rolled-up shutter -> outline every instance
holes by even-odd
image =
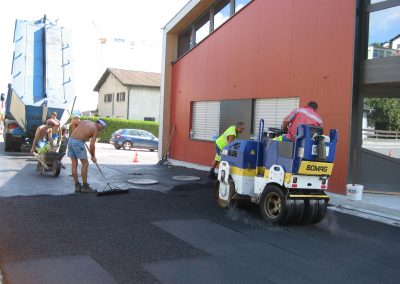
[[[299,107],[299,98],[273,98],[269,99],[255,99],[254,118],[254,137],[258,137],[259,125],[260,118],[264,119],[264,125],[265,129],[271,127],[280,128],[284,117],[288,115],[292,110]]]
[[[204,101],[202,102],[194,102],[192,110],[192,125],[191,138],[203,140],[208,140],[212,141],[215,140],[215,135],[218,135],[219,131],[220,111],[220,101]]]

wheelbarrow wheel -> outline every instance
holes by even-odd
[[[39,173],[42,175],[45,171],[45,170],[44,166],[40,163],[39,168]]]
[[[56,162],[53,162],[52,168],[52,172],[54,177],[58,177],[60,173],[61,169],[61,163],[58,161],[54,161]]]

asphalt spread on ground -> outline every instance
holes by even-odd
[[[178,185],[166,193],[149,190],[131,190],[129,194],[104,196],[97,196],[93,194],[74,194],[62,196],[43,196],[0,198],[0,265],[6,280],[12,281],[7,274],[7,268],[21,261],[55,257],[88,256],[93,259],[119,283],[132,283],[183,282],[189,278],[193,282],[200,282],[208,277],[219,283],[249,282],[286,283],[290,280],[297,283],[334,283],[340,281],[356,283],[396,283],[400,269],[400,232],[398,228],[330,211],[320,224],[313,226],[292,226],[280,227],[269,224],[260,219],[257,207],[220,209],[215,206],[212,181]],[[199,227],[204,228],[204,238],[195,230]],[[198,272],[199,278],[190,278]],[[193,235],[184,230],[193,230]],[[210,265],[221,269],[211,269]],[[230,274],[234,279],[229,279]]]

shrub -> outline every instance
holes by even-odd
[[[112,133],[120,129],[138,129],[145,130],[149,132],[158,137],[159,123],[157,122],[146,121],[130,120],[118,118],[91,117],[81,117],[81,120],[89,120],[94,122],[98,119],[104,120],[107,124],[106,128],[101,132],[99,138],[100,138],[99,142],[104,143],[109,143]]]

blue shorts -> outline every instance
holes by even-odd
[[[67,156],[74,159],[87,160],[87,153],[85,143],[84,141],[78,139],[70,138],[68,143],[68,147]]]

